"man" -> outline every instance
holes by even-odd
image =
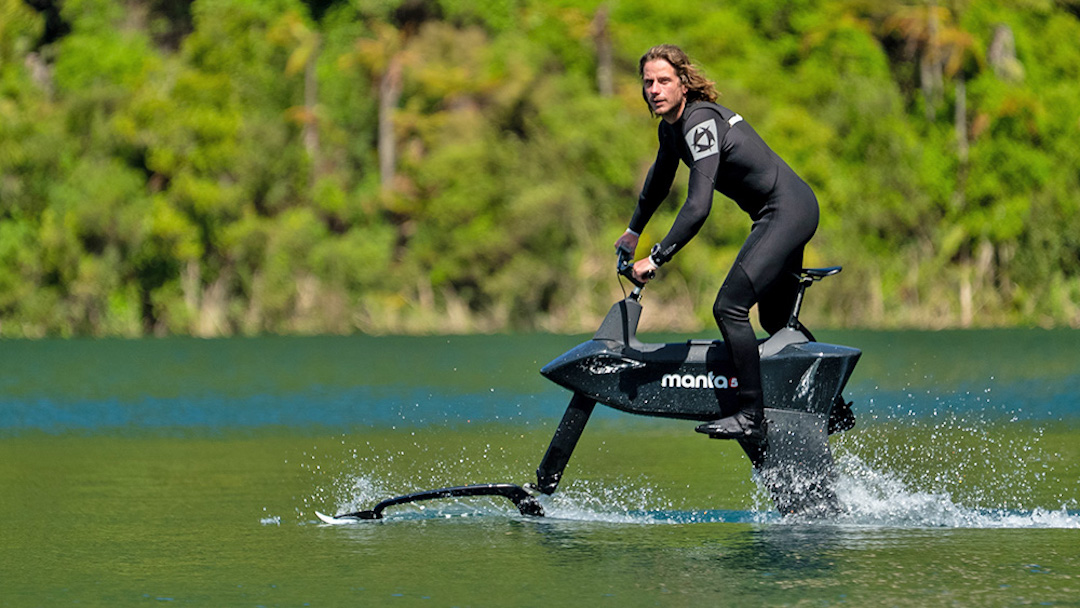
[[[616,241],[616,247],[635,252],[640,234],[669,191],[681,159],[690,170],[687,198],[665,238],[654,246],[650,255],[634,263],[633,274],[638,281],[646,281],[696,235],[710,212],[714,189],[734,200],[753,220],[752,229],[717,295],[713,312],[737,371],[739,410],[733,415],[700,425],[695,429],[714,438],[764,440],[764,408],[757,340],[749,318],[749,310],[756,302],[762,327],[771,334],[785,326],[797,294],[798,284],[795,275],[802,267],[804,247],[816,230],[819,214],[815,193],[779,156],[774,153],[740,115],[715,103],[718,96],[713,83],[702,75],[678,46],[661,44],[649,50],[638,62],[644,97],[653,114],[660,117],[658,156],[649,172],[627,231]],[[849,405],[838,399],[829,423],[830,432],[849,429],[855,424]]]

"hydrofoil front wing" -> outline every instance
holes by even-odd
[[[370,510],[364,510],[331,516],[316,511],[316,516],[326,524],[337,525],[367,520],[383,519],[383,511],[390,506],[435,499],[480,496],[502,496],[512,501],[522,515],[542,517],[544,513],[543,508],[533,495],[521,486],[505,483],[491,483],[451,487],[419,492],[383,500]]]

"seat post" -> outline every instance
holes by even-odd
[[[812,283],[825,277],[837,274],[843,269],[839,266],[834,266],[825,268],[805,268],[797,273],[792,273],[797,279],[799,283],[799,288],[787,326],[789,328],[799,329],[802,328],[801,324],[798,319],[806,288]]]
[[[797,329],[801,326],[798,318],[806,289],[809,284],[813,282],[813,278],[802,275],[795,275],[798,277],[799,285],[797,294],[787,326],[789,328]]]

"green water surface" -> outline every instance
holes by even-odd
[[[837,334],[839,340],[864,346],[865,356],[849,389],[861,421],[854,431],[833,439],[847,514],[824,521],[784,521],[774,513],[738,446],[697,436],[686,422],[632,418],[598,411],[575,454],[558,494],[545,502],[550,518],[521,517],[506,500],[470,499],[396,508],[383,521],[341,526],[320,525],[313,512],[364,508],[391,495],[461,483],[530,481],[568,395],[536,378],[536,369],[576,339],[560,337],[380,338],[4,342],[0,408],[0,606],[116,606],[166,604],[217,606],[671,606],[965,606],[1080,605],[1080,515],[1077,510],[1080,449],[1075,332],[964,332],[939,349],[945,334]]]

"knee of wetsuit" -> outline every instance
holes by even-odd
[[[713,315],[718,325],[722,326],[725,321],[730,322],[749,322],[749,307],[727,296],[726,292],[722,288],[715,301],[713,307]]]

